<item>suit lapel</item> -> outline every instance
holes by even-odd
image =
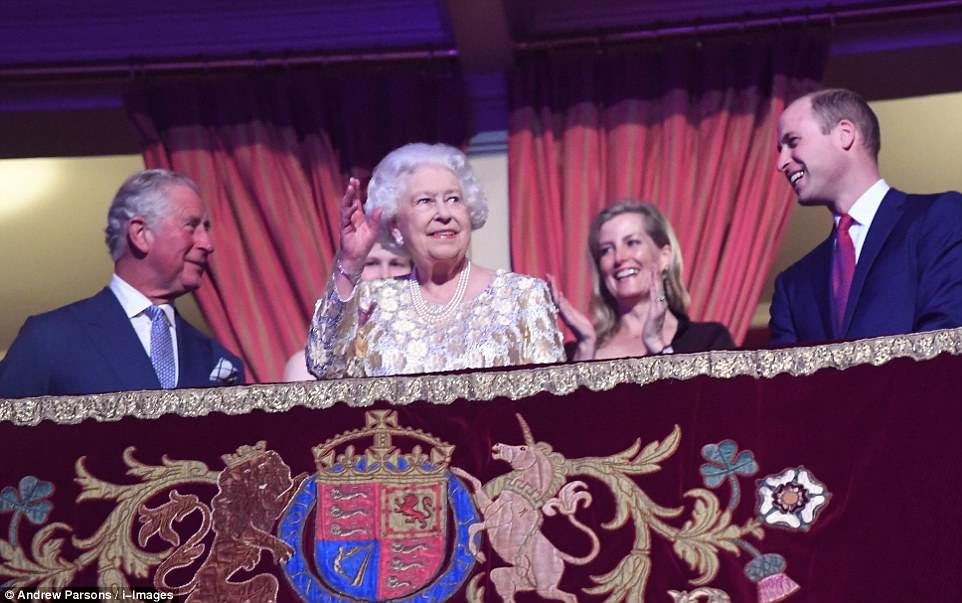
[[[834,245],[834,229],[829,237],[816,248],[812,259],[814,268],[810,272],[812,280],[810,289],[814,298],[812,302],[812,307],[817,309],[817,319],[822,326],[822,330],[825,339],[830,339],[834,332],[833,307],[831,287],[832,264]]]
[[[95,347],[106,363],[116,375],[118,382],[124,386],[117,390],[160,389],[160,384],[149,358],[135,332],[121,305],[109,288],[105,288],[90,300],[89,312],[87,314],[86,326]]]
[[[858,259],[846,307],[841,336],[848,333],[855,310],[858,305],[867,276],[892,230],[902,215],[903,207],[906,198],[906,194],[893,188],[888,191],[882,201],[872,221]]]
[[[204,346],[198,344],[196,332],[186,321],[181,318],[180,314],[176,313],[178,355],[179,372],[178,387],[203,387],[209,383],[209,374],[205,372],[212,369],[210,359],[204,357]]]

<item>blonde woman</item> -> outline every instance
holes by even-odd
[[[589,234],[589,251],[593,261],[593,293],[591,304],[593,319],[589,319],[573,307],[557,287],[550,275],[548,279],[552,295],[563,319],[575,335],[576,341],[568,355],[575,360],[603,359],[669,353],[682,353],[734,348],[734,342],[726,327],[718,323],[695,323],[686,316],[691,299],[682,282],[682,260],[679,246],[671,226],[657,208],[650,204],[636,201],[624,201],[603,209],[593,220]]]

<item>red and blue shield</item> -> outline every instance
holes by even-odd
[[[367,411],[364,428],[343,433],[314,448],[318,473],[304,482],[281,517],[277,535],[294,550],[283,571],[301,600],[312,603],[333,603],[347,599],[363,601],[392,601],[396,603],[437,603],[449,599],[461,588],[476,562],[468,547],[470,526],[480,521],[479,514],[464,484],[447,469],[454,447],[425,432],[400,426],[394,410]],[[394,439],[418,441],[407,453],[395,445]],[[354,446],[366,438],[371,444],[359,454]],[[312,542],[314,546],[314,564],[310,563],[307,553]],[[313,516],[313,530],[307,529]]]
[[[403,597],[428,585],[441,568],[445,556],[447,505],[447,479],[443,475],[430,480],[420,479],[394,482],[386,479],[365,483],[318,483],[315,558],[319,571],[331,588],[348,596],[366,600],[387,600]]]

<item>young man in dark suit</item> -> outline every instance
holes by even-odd
[[[962,196],[957,192],[923,195],[907,194],[892,188],[881,178],[878,166],[880,137],[878,119],[862,97],[845,89],[830,89],[804,96],[787,107],[779,119],[777,169],[785,174],[803,205],[826,205],[835,215],[835,228],[825,241],[777,277],[770,322],[771,343],[778,344],[891,335],[962,326]]]
[[[111,391],[210,386],[245,382],[242,361],[185,321],[173,308],[174,299],[199,287],[213,248],[209,235],[209,218],[196,186],[189,178],[170,171],[154,169],[135,173],[120,187],[109,209],[106,240],[116,266],[109,285],[94,296],[28,319],[0,365],[0,398],[98,393]]]

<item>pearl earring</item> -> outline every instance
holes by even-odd
[[[404,245],[404,240],[403,236],[399,230],[396,228],[392,230],[392,234],[395,242],[399,245]]]

